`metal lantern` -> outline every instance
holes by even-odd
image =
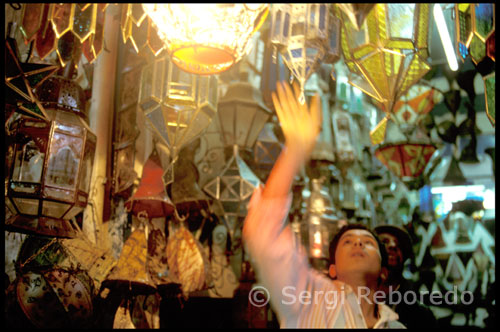
[[[205,75],[216,74],[227,70],[249,52],[251,36],[257,31],[266,19],[269,9],[269,4],[236,4],[227,3],[223,4],[141,4],[144,10],[156,27],[158,34],[163,41],[174,63],[186,72]]]
[[[14,215],[5,222],[7,226],[20,230],[52,236],[75,237],[75,232],[68,221],[84,210],[87,204],[90,188],[91,175],[97,137],[92,133],[85,120],[87,118],[84,93],[80,86],[68,79],[58,76],[53,76],[48,79],[35,91],[49,119],[48,121],[36,118],[22,117],[14,125],[15,138],[14,155],[8,185],[6,204]]]
[[[428,53],[427,49],[428,41],[429,4],[376,4],[366,17],[365,23],[357,30],[343,12],[338,13],[342,21],[341,38],[341,45],[345,62],[350,72],[349,83],[357,87],[383,105],[382,110],[389,114],[393,112],[395,102],[414,84],[428,72],[431,67],[427,61]]]
[[[222,208],[223,214],[223,218],[230,235],[233,240],[233,246],[237,247],[241,236],[241,231],[242,223],[247,213],[247,206],[254,190],[261,182],[239,155],[236,144],[233,148],[233,154],[227,163],[226,167],[219,175],[205,185],[203,189],[211,197],[218,201]]]
[[[225,146],[231,146],[236,145],[243,149],[251,149],[255,143],[260,132],[271,115],[271,112],[263,102],[261,92],[248,82],[244,80],[236,82],[230,84],[225,95],[219,101],[218,106],[217,119],[223,142]]]
[[[303,90],[305,83],[322,62],[333,63],[339,59],[340,55],[340,20],[331,13],[332,5],[326,4],[273,4],[271,8],[272,14],[272,19],[270,39],[271,43],[275,46],[282,56],[285,63],[288,67],[293,75],[299,82]]]
[[[308,240],[309,256],[315,258],[324,258],[328,259],[328,247],[331,240],[341,227],[342,223],[337,214],[324,178],[319,178],[315,179],[311,179],[310,186],[311,194],[307,202],[307,209],[304,217],[307,222],[302,225],[307,228],[305,236]]]
[[[351,116],[348,111],[342,110],[339,106],[335,106],[332,112],[332,124],[334,136],[336,160],[335,164],[344,176],[351,165],[358,159],[355,151],[352,131],[353,125],[353,121]]]
[[[149,124],[157,135],[170,151],[171,159],[174,164],[179,151],[182,147],[201,135],[216,114],[218,97],[217,80],[216,76],[202,76],[187,73],[181,70],[167,57],[161,57],[143,68],[139,98],[139,105],[146,116],[149,120]],[[174,179],[167,179],[167,185]]]
[[[477,64],[483,60],[486,55],[490,56],[494,62],[494,52],[488,54],[487,49],[489,44],[494,43],[495,21],[495,3],[456,3],[455,8],[456,36],[456,46],[458,58],[465,61],[469,54],[475,64]]]
[[[417,177],[421,175],[434,152],[436,151],[436,147],[432,144],[410,143],[405,143],[396,144],[390,143],[383,144],[376,149],[375,156],[396,175],[401,178],[410,177]]]

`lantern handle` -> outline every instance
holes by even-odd
[[[174,207],[174,214],[176,219],[181,223],[182,223],[188,218],[189,214],[188,212],[186,215],[182,216],[180,216],[178,212],[176,207]]]

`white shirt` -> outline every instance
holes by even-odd
[[[244,223],[243,237],[246,248],[249,253],[258,278],[259,284],[266,288],[269,293],[271,305],[278,317],[282,328],[367,328],[356,294],[350,286],[340,281],[334,281],[310,267],[306,256],[294,247],[292,231],[289,225],[283,226],[290,207],[291,198],[265,199],[261,197],[261,187],[255,190],[250,202],[247,216]],[[379,304],[379,318],[373,328],[404,328],[404,325],[397,321],[398,315],[385,304]]]

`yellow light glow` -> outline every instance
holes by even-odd
[[[157,29],[159,35],[166,45],[174,63],[186,71],[197,74],[213,74],[222,72],[228,69],[248,53],[251,45],[250,39],[254,32],[258,30],[266,18],[269,8],[269,4],[199,4],[142,4],[144,10],[150,17]]]

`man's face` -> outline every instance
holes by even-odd
[[[338,243],[335,253],[335,267],[337,275],[340,279],[344,277],[349,277],[349,273],[356,272],[360,272],[378,277],[381,269],[381,257],[377,241],[369,231],[362,229],[353,229],[345,232],[341,237]]]
[[[403,254],[400,248],[399,242],[397,238],[393,235],[388,233],[379,233],[378,236],[380,240],[385,246],[387,252],[388,258],[388,264],[389,268],[400,268],[403,264]]]

